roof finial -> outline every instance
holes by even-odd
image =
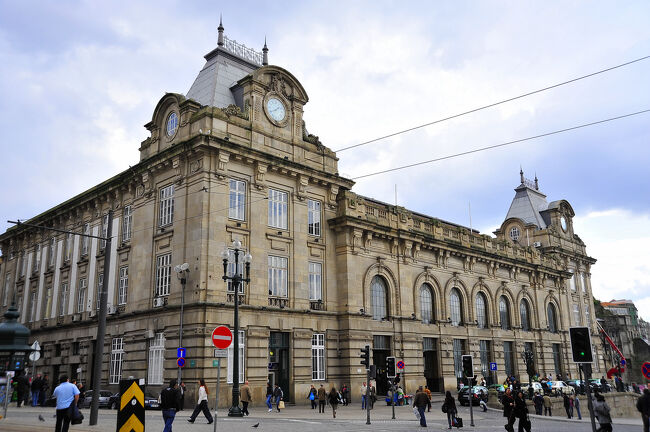
[[[524,177],[523,170],[520,164],[520,178],[521,184],[524,184]]]
[[[222,24],[222,17],[220,13],[220,22],[218,28],[218,46],[224,46],[223,34],[224,28]]]
[[[534,181],[535,185],[535,190],[539,190],[538,179],[536,174],[535,172],[535,177]]]
[[[264,66],[268,65],[268,49],[266,41],[266,35],[263,49],[262,50],[263,54],[263,58],[262,65]]]

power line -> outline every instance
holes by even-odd
[[[377,175],[431,163],[466,155],[505,146],[565,132],[612,121],[621,119],[632,116],[650,112],[650,108],[645,110],[639,111],[619,116],[593,122],[558,130],[537,135],[516,140],[480,148],[458,153],[437,158],[410,164],[402,166],[366,174],[352,178],[352,180],[356,180]]]
[[[640,58],[611,67],[566,81],[546,87],[520,95],[483,106],[467,111],[437,120],[409,128],[373,139],[336,150],[335,152],[340,152],[365,145],[382,140],[398,135],[439,123],[456,118],[482,110],[522,98],[545,91],[565,85],[619,68],[638,62],[645,60],[650,58],[650,56],[645,56]]]

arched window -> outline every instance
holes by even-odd
[[[549,331],[553,333],[557,333],[558,330],[557,325],[557,316],[555,308],[553,304],[549,303],[547,307],[547,313],[548,325]]]
[[[508,302],[507,298],[505,296],[501,296],[499,302],[499,311],[501,324],[501,328],[504,330],[510,329],[510,320]]]
[[[477,322],[478,328],[486,328],[488,323],[487,320],[487,306],[486,308],[487,301],[485,295],[480,292],[476,296],[476,312]]]
[[[451,324],[455,326],[461,325],[463,323],[462,319],[462,315],[461,296],[459,290],[456,288],[452,288],[450,295],[450,314]]]
[[[371,285],[371,299],[372,313],[373,319],[378,320],[386,319],[387,317],[386,284],[383,279],[379,276],[375,276],[372,280]]]
[[[433,316],[433,311],[432,290],[428,284],[423,284],[420,289],[420,303],[422,322],[428,324],[432,322]]]
[[[530,331],[529,308],[528,303],[526,299],[522,299],[520,305],[520,310],[521,326],[523,331]]]

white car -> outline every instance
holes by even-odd
[[[575,393],[575,389],[567,384],[563,381],[552,381],[551,386],[551,391],[557,395],[564,394],[571,395]]]
[[[543,389],[541,383],[537,382],[532,382],[531,385],[532,383],[533,392],[537,392],[543,395]],[[526,394],[528,391],[528,383],[521,385],[521,390]]]

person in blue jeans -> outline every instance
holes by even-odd
[[[418,409],[419,415],[420,426],[427,427],[425,415],[425,411],[429,403],[429,400],[427,395],[424,391],[422,386],[419,386],[414,398],[413,405]]]
[[[177,380],[172,378],[168,387],[161,392],[161,409],[165,426],[162,432],[172,432],[172,425],[177,411],[179,411],[181,407],[181,393],[178,387]]]
[[[273,395],[273,389],[270,382],[267,382],[266,399],[266,404],[268,408],[268,412],[271,412],[273,408],[272,407],[272,402],[271,402]]]
[[[278,384],[275,384],[273,392],[273,394],[276,404],[276,408],[279,413],[281,411],[280,407],[280,403],[283,399],[283,392],[281,388],[280,388]]]
[[[573,405],[576,412],[579,420],[581,420],[582,419],[580,407],[580,401],[578,396],[577,393],[574,397]]]
[[[69,411],[71,404],[76,404],[79,397],[79,391],[76,386],[69,382],[67,375],[61,375],[60,379],[60,383],[53,392],[53,395],[56,399],[56,417],[55,432],[68,432],[70,422]]]

